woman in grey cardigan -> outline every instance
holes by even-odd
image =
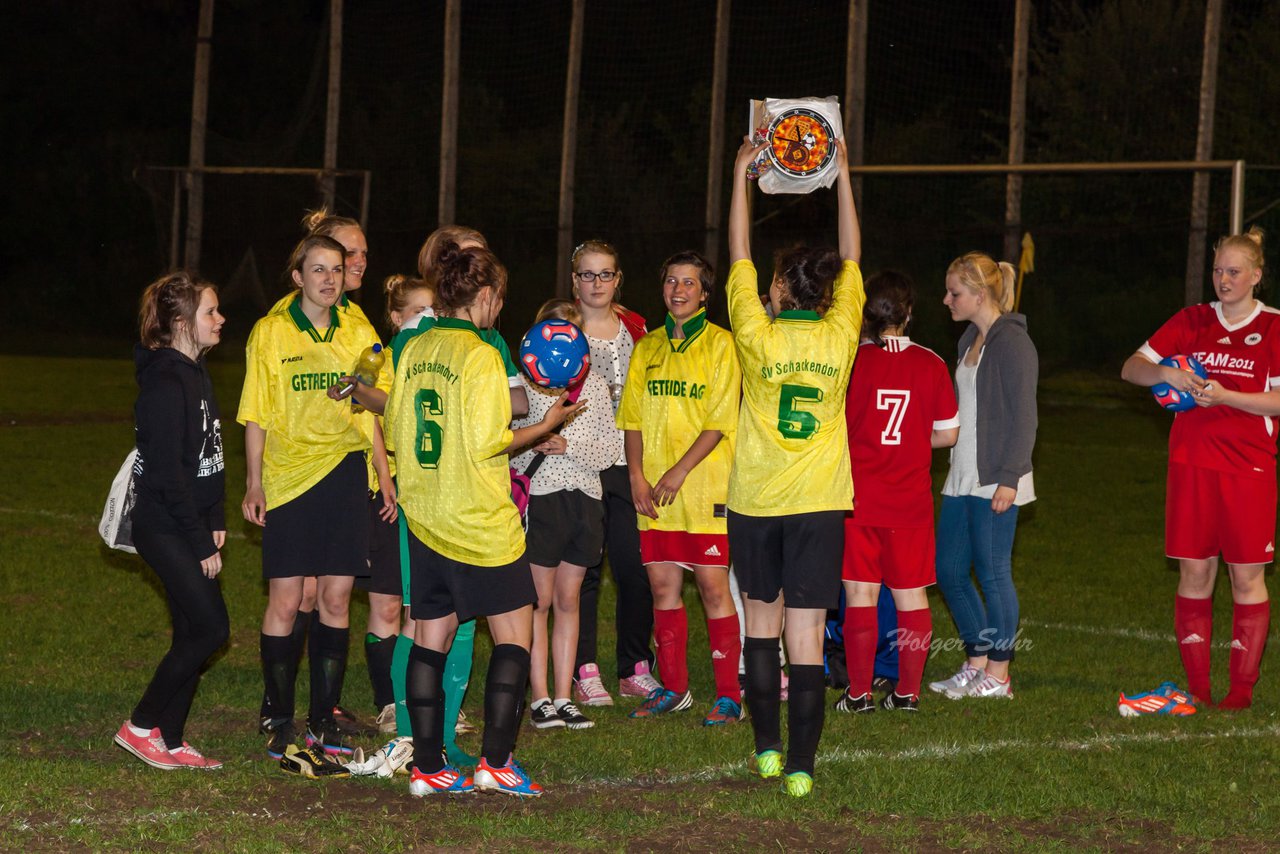
[[[954,320],[970,322],[961,338],[955,378],[961,425],[944,488],[937,535],[937,580],[965,646],[967,660],[957,673],[928,687],[953,699],[965,697],[1013,697],[1008,668],[1013,657],[1018,621],[1018,601],[1012,578],[1011,554],[1019,507],[1035,500],[1031,461],[1037,425],[1036,391],[1039,358],[1026,330],[1026,317],[1012,312],[1015,274],[1012,266],[973,251],[955,260],[947,270],[945,302]],[[982,594],[970,576],[971,566]]]

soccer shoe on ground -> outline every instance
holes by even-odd
[[[1133,717],[1147,715],[1159,715],[1188,716],[1196,713],[1196,707],[1191,704],[1160,693],[1156,691],[1129,696],[1123,693],[1119,695],[1117,706],[1120,715],[1124,717]]]
[[[280,766],[286,773],[295,774],[309,779],[334,778],[342,778],[351,776],[351,772],[342,764],[330,758],[318,747],[299,748],[296,744],[290,744],[280,762]]]
[[[183,762],[171,755],[157,727],[142,737],[134,734],[127,720],[114,737],[115,743],[148,765],[165,770],[170,770],[185,767]]]
[[[220,761],[205,757],[185,740],[182,746],[170,752],[171,756],[183,766],[199,770],[219,770],[224,764]]]
[[[647,698],[653,691],[663,687],[658,679],[651,674],[649,663],[645,660],[636,664],[633,676],[619,680],[619,695],[626,697],[638,697]]]
[[[550,698],[532,704],[530,711],[530,722],[537,729],[561,728],[566,726],[565,720],[561,718]]]
[[[834,710],[845,713],[860,714],[874,713],[876,707],[874,697],[869,693],[854,697],[846,689],[838,701],[833,706]]]
[[[888,711],[899,711],[918,712],[919,708],[919,700],[918,696],[904,696],[897,694],[896,690],[890,692],[883,697],[879,704],[881,709]]]
[[[579,670],[577,677],[574,681],[575,699],[584,706],[613,706],[613,698],[604,686],[600,676],[598,666],[594,663],[584,664]]]
[[[375,725],[379,733],[384,734],[396,733],[396,707],[394,702],[384,706],[375,719]]]
[[[776,778],[782,775],[783,761],[780,751],[775,750],[765,750],[754,755],[754,773],[764,779]]]
[[[468,720],[465,712],[460,709],[458,713],[458,718],[455,724],[455,735],[462,735],[477,732],[477,727]]]
[[[556,711],[562,721],[567,728],[571,730],[579,730],[591,728],[595,725],[593,721],[583,715],[574,703],[568,702],[559,707]]]
[[[743,718],[742,704],[728,697],[718,697],[702,721],[704,726],[718,726],[738,722]]]
[[[981,698],[1001,698],[1012,699],[1013,695],[1011,678],[1001,681],[992,675],[986,674],[981,678],[968,684],[965,689],[964,697]]]
[[[1187,693],[1182,691],[1176,684],[1170,681],[1165,681],[1158,686],[1153,693],[1173,699],[1182,704],[1194,705],[1197,700]]]
[[[316,747],[322,749],[326,754],[342,756],[352,756],[353,746],[349,735],[343,731],[333,718],[316,723],[310,724],[305,737],[306,747]]]
[[[377,730],[376,726],[371,726],[363,722],[351,711],[339,705],[335,705],[332,711],[332,719],[336,722],[338,730],[348,737],[376,734]]]
[[[684,710],[690,708],[692,704],[692,696],[689,690],[680,695],[673,691],[660,687],[650,693],[643,702],[629,716],[633,718],[644,718],[666,713]]]
[[[353,776],[372,776],[380,778],[389,778],[397,773],[407,773],[407,768],[413,757],[413,742],[411,736],[396,737],[385,744],[363,761],[353,761],[346,766]]]
[[[269,736],[266,749],[269,756],[274,759],[281,759],[284,755],[288,746],[296,742],[297,734],[293,721],[289,719],[279,719],[263,718],[260,723],[259,732]]]
[[[536,798],[543,794],[543,788],[532,780],[512,755],[503,766],[492,766],[482,757],[478,765],[473,779],[474,785],[478,790],[502,793],[520,797]]]
[[[783,791],[791,797],[807,797],[813,789],[813,779],[807,772],[797,771],[785,775],[782,784]]]
[[[966,695],[968,686],[985,675],[984,671],[974,667],[966,661],[960,670],[947,679],[929,683],[929,689],[937,693],[941,693],[952,699],[959,699]]]
[[[420,797],[432,794],[461,794],[473,792],[475,788],[472,779],[461,774],[459,770],[446,764],[441,770],[426,775],[415,767],[411,769],[410,776],[409,791],[411,796]]]

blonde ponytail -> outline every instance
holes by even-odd
[[[1015,294],[1016,270],[1009,262],[996,262],[987,254],[975,251],[961,256],[954,260],[947,269],[947,276],[955,275],[963,286],[973,293],[985,293],[997,309],[1002,314],[1013,309]]]

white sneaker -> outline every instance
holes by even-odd
[[[575,699],[584,706],[613,706],[613,699],[603,684],[596,663],[584,664],[579,670],[578,678],[574,680]]]
[[[943,694],[952,699],[959,699],[966,695],[968,687],[971,683],[981,678],[985,675],[984,671],[974,667],[966,661],[958,672],[947,679],[930,683],[928,687],[932,691]]]
[[[532,725],[537,729],[558,728],[564,728],[566,724],[559,714],[551,700],[547,698],[533,703],[530,710],[530,717]]]
[[[346,766],[353,776],[374,776],[380,778],[389,778],[398,773],[405,774],[413,756],[413,742],[411,737],[403,736],[391,740],[361,762],[351,762]]]
[[[394,702],[383,707],[374,721],[379,733],[387,734],[396,732],[396,707]]]
[[[1002,681],[990,674],[984,674],[982,678],[970,683],[967,687],[965,697],[987,697],[1012,699],[1014,695],[1011,689],[1011,678]]]

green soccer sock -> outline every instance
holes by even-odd
[[[412,734],[406,702],[406,681],[410,650],[413,646],[413,638],[400,633],[396,638],[391,667],[391,676],[396,712],[396,730],[398,736],[411,736]]]
[[[446,663],[444,677],[445,708],[444,725],[444,742],[449,762],[457,767],[475,765],[477,759],[459,748],[456,741],[456,725],[471,674],[474,646],[475,620],[459,624]]]

